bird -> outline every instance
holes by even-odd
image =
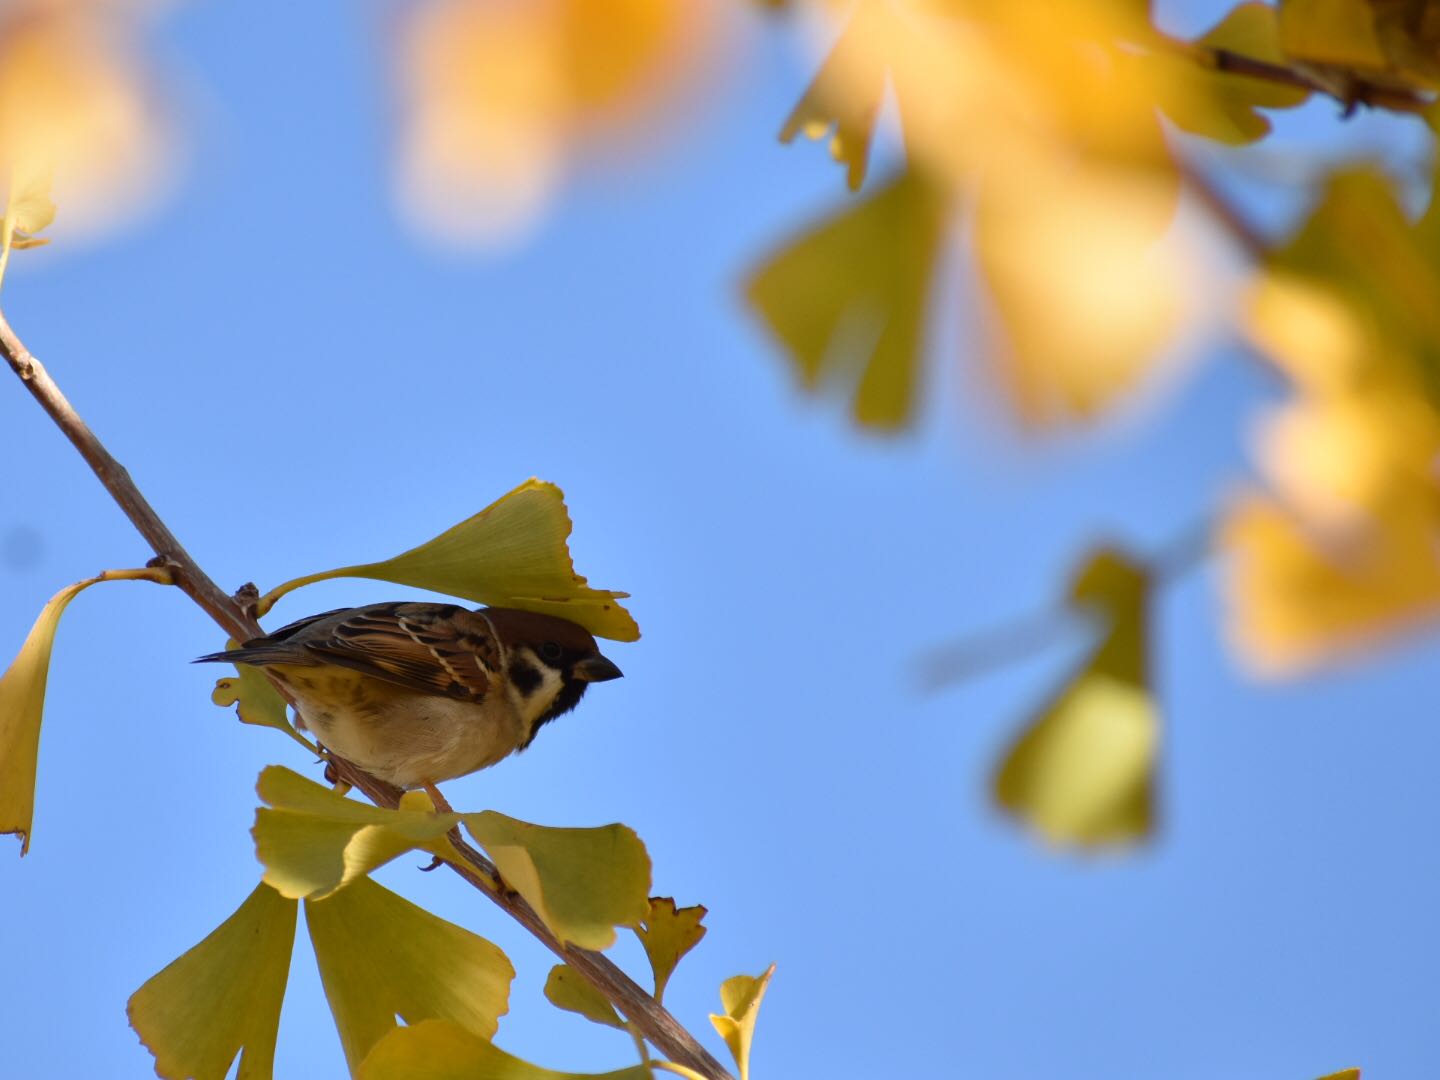
[[[579,625],[555,616],[504,607],[469,610],[452,603],[390,602],[332,610],[304,618],[233,649],[196,658],[197,663],[221,662],[259,667],[274,678],[292,697],[300,728],[310,730],[325,748],[402,790],[420,788],[437,795],[435,785],[490,766],[529,746],[542,726],[576,707],[590,684],[623,677],[619,666],[601,654],[593,636]]]

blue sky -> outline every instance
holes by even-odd
[[[1102,537],[1155,546],[1204,515],[1246,474],[1245,430],[1277,390],[1246,358],[1220,350],[1147,416],[1114,429],[1028,444],[1007,428],[958,317],[941,318],[920,428],[890,441],[856,434],[835,405],[807,400],[738,297],[739,276],[780,237],[841,197],[840,176],[817,147],[781,148],[772,134],[809,76],[809,61],[782,30],[751,19],[743,51],[687,126],[639,167],[582,173],[528,245],[499,257],[442,253],[417,242],[394,215],[387,179],[386,14],[379,5],[179,4],[162,24],[159,45],[183,88],[188,163],[168,202],[105,242],[17,257],[3,297],[8,317],[202,565],[226,588],[389,555],[435,534],[534,474],[561,484],[577,524],[571,550],[594,585],[630,590],[644,640],[609,650],[625,671],[514,761],[447,786],[452,803],[550,824],[629,823],[650,846],[657,893],[710,907],[709,935],[671,982],[669,1007],[720,1053],[706,1021],[724,977],[780,965],[757,1029],[754,1077],[1239,1078],[1302,1080],[1351,1064],[1378,1080],[1438,1075],[1435,805],[1434,644],[1410,645],[1368,665],[1293,686],[1252,682],[1219,640],[1215,571],[1203,569],[1166,590],[1154,649],[1165,708],[1160,837],[1137,854],[1088,858],[1048,853],[986,805],[988,768],[1076,654],[1067,644],[942,695],[921,695],[910,676],[925,650],[1047,606],[1082,548]],[[223,643],[203,615],[172,591],[119,583],[83,594],[63,622],[51,674],[32,853],[0,852],[0,1073],[23,1077],[150,1076],[152,1062],[124,1021],[127,995],[229,915],[258,880],[250,837],[256,773],[272,761],[319,775],[296,747],[209,704],[215,672],[187,662]],[[20,386],[0,387],[0,650],[13,653],[45,599],[66,583],[150,553]],[[466,888],[403,857],[378,880],[502,945],[520,970],[497,1042],[550,1068],[613,1069],[633,1059],[627,1038],[553,1011],[540,994],[551,957]],[[277,1076],[342,1077],[344,1064],[302,930],[281,1026]],[[276,618],[410,594],[379,582],[335,581],[295,593]],[[1287,124],[1292,148],[1332,135],[1334,109],[1320,104]],[[1410,146],[1397,126],[1368,121],[1350,136],[1377,146]],[[616,958],[639,973],[644,956],[623,942]],[[1253,205],[1269,215],[1280,200],[1257,188]]]

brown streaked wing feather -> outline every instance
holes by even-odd
[[[394,603],[357,608],[351,616],[333,625],[323,637],[304,638],[304,647],[318,659],[418,691],[470,701],[481,702],[489,689],[491,674],[499,665],[498,648],[481,617],[450,604]]]

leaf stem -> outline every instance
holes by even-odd
[[[119,464],[76,412],[40,362],[26,348],[0,312],[0,355],[81,455],[113,499],[156,553],[149,568],[163,571],[232,638],[242,641],[264,634],[255,616],[221,590],[190,556]],[[486,887],[488,881],[499,880],[495,867],[477,850],[461,840],[454,846],[464,864],[446,863],[518,922],[550,950],[585,977],[667,1057],[684,1062],[690,1076],[704,1080],[733,1080],[730,1073],[667,1011],[606,956],[561,942],[518,895]],[[401,792],[338,757],[330,757],[340,776],[380,806],[396,808]]]

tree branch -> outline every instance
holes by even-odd
[[[44,368],[25,347],[0,312],[0,353],[44,410],[67,437],[156,554],[152,564],[166,567],[176,582],[229,636],[241,642],[264,633],[251,611],[223,592],[187,553],[121,466],[82,420]],[[604,955],[562,943],[520,896],[490,887],[489,882],[499,878],[495,866],[479,851],[462,840],[456,840],[457,851],[471,869],[447,864],[525,928],[557,956],[587,979],[665,1055],[708,1080],[733,1080],[729,1073],[674,1017]],[[333,758],[337,773],[378,805],[395,808],[400,792],[340,758]]]
[[[1326,95],[1341,104],[1347,116],[1361,105],[1418,115],[1424,113],[1435,104],[1435,98],[1409,90],[1369,80],[1352,71],[1299,63],[1288,65],[1262,60],[1226,49],[1213,47],[1156,33],[1142,43],[1188,57],[1205,67],[1218,71]]]

